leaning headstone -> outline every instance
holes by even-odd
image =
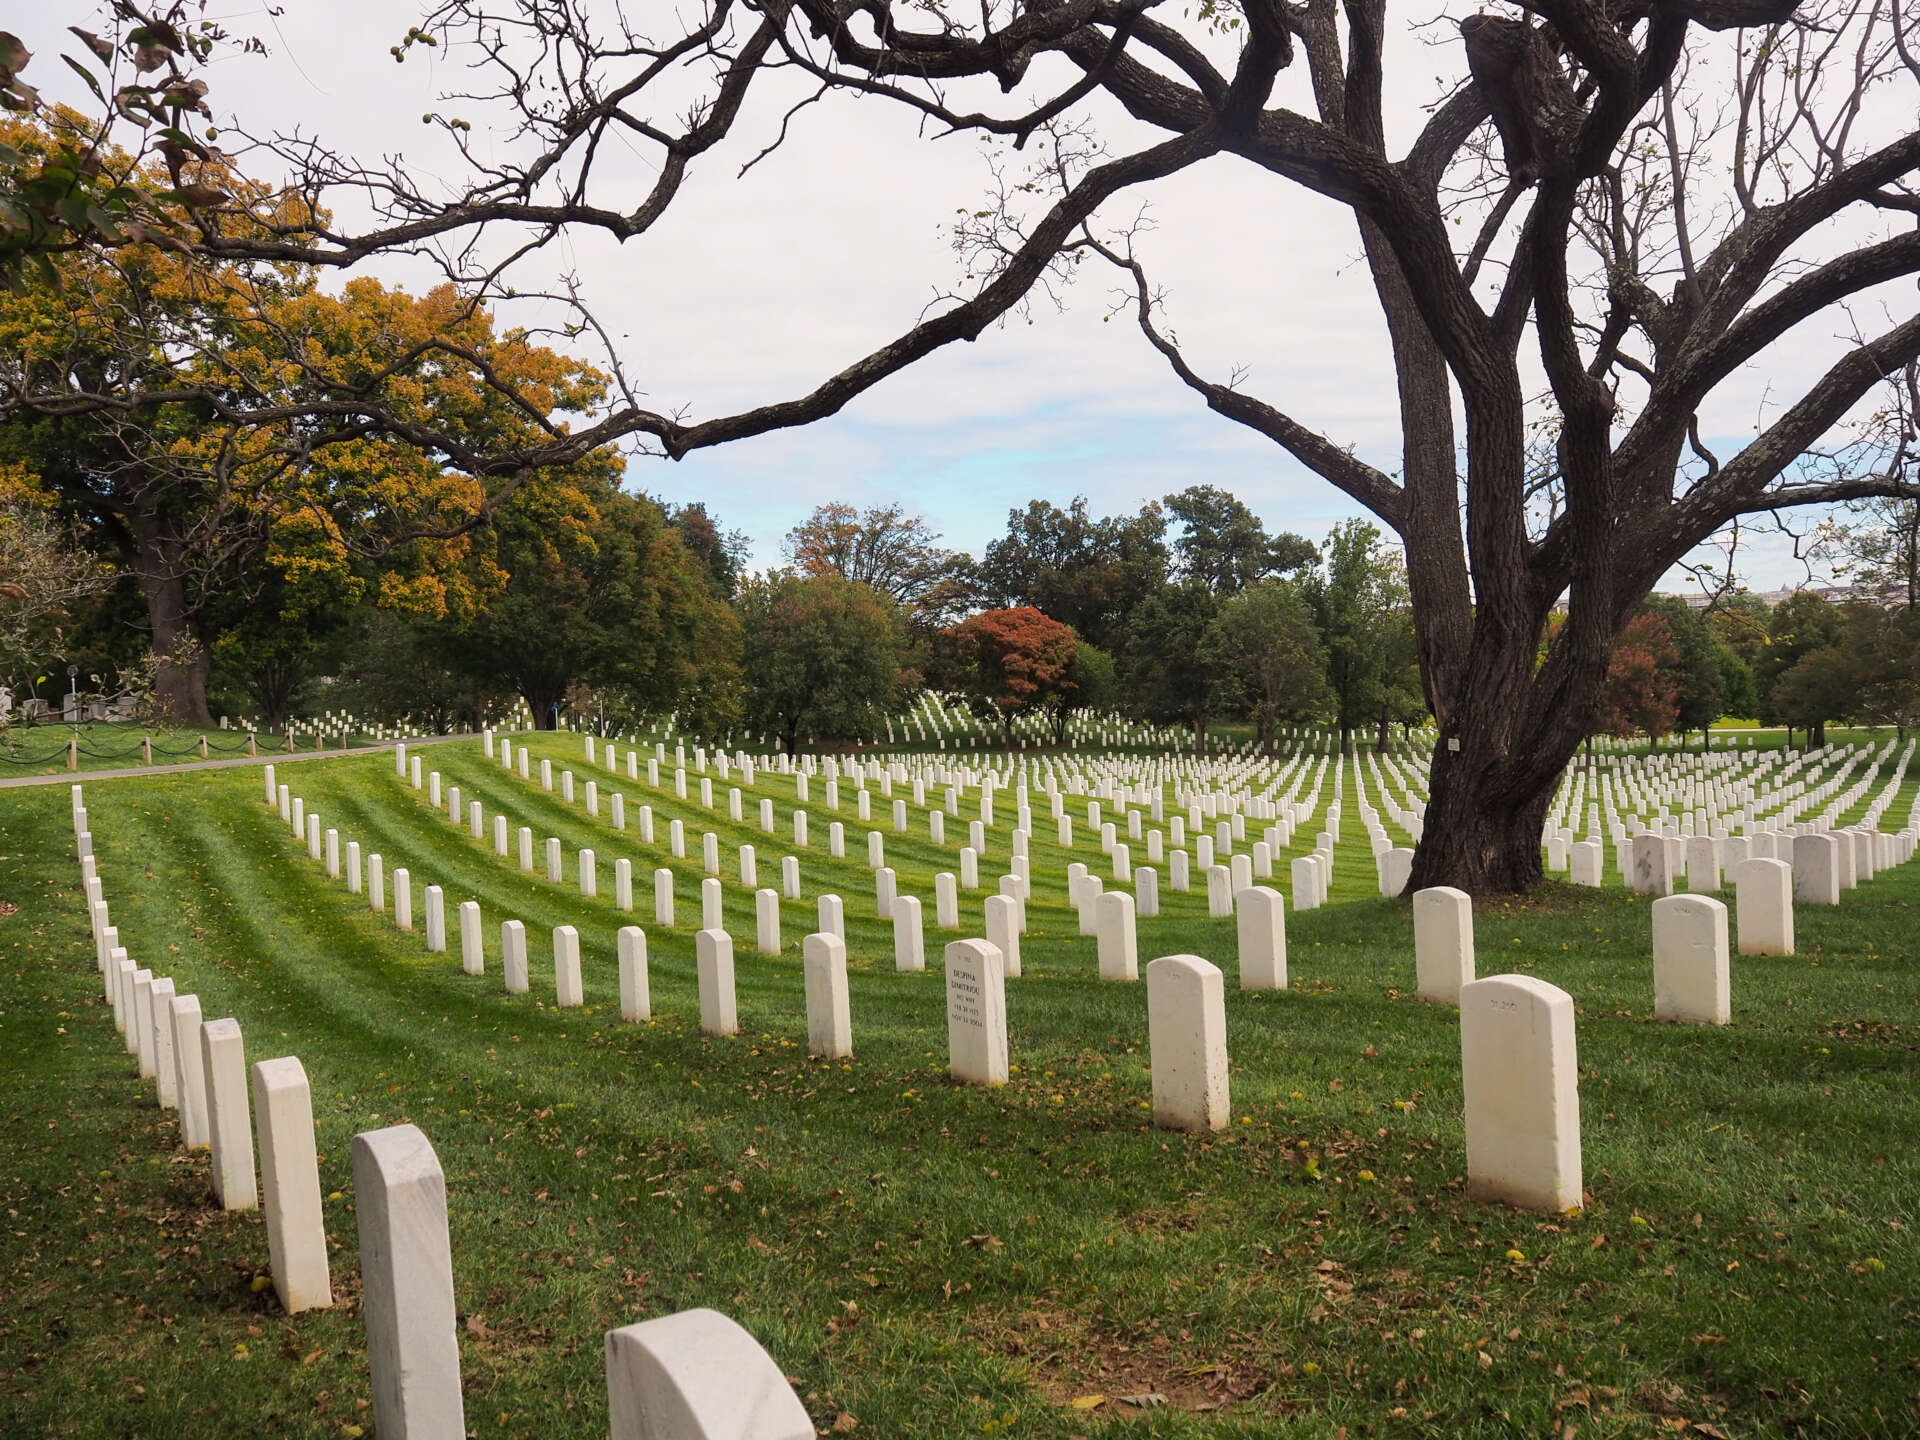
[[[209,1143],[209,1134],[204,1071],[199,1036],[202,1020],[200,1003],[196,995],[175,996],[169,1008],[173,1034],[173,1048],[183,1141],[189,1150],[206,1149]]]
[[[1154,918],[1160,914],[1157,870],[1149,866],[1136,867],[1133,876],[1137,917],[1142,918]]]
[[[1730,1020],[1730,986],[1727,915],[1724,903],[1704,896],[1680,895],[1657,899],[1651,907],[1656,1019],[1723,1026]]]
[[[137,967],[133,974],[133,998],[131,1026],[127,1039],[130,1051],[138,1057],[138,1076],[143,1079],[152,1078],[155,1072],[155,1059],[153,1051],[153,1015],[151,989],[153,978],[151,970]]]
[[[1233,914],[1233,895],[1230,870],[1227,866],[1216,864],[1205,867],[1207,887],[1209,917],[1224,918]]]
[[[1602,887],[1604,880],[1604,847],[1597,842],[1581,841],[1572,845],[1570,852],[1570,880],[1572,884],[1594,888]]]
[[[1293,888],[1293,907],[1296,912],[1312,909],[1317,905],[1318,869],[1311,857],[1302,856],[1291,860],[1289,867],[1290,882]]]
[[[717,929],[702,929],[696,935],[696,959],[702,1030],[711,1035],[730,1036],[738,1032],[732,938],[725,930]]]
[[[962,1083],[1004,1085],[1009,1077],[1004,988],[1004,960],[998,948],[981,939],[967,939],[946,946],[945,966],[951,1075]]]
[[[821,932],[808,935],[802,943],[809,1054],[824,1058],[842,1058],[852,1054],[845,942],[839,935]]]
[[[916,896],[902,896],[895,899],[892,907],[893,917],[896,971],[921,971],[925,966],[921,902]]]
[[[172,1002],[174,998],[174,983],[170,977],[156,977],[149,986],[149,1012],[153,1033],[150,1043],[154,1058],[154,1075],[157,1100],[162,1109],[178,1109],[175,1067],[173,1052]]]
[[[1285,989],[1288,983],[1285,931],[1285,897],[1279,892],[1266,886],[1249,886],[1236,896],[1238,956],[1241,989]]]
[[[284,1309],[290,1314],[310,1309],[331,1307],[332,1301],[309,1083],[302,1064],[295,1056],[259,1061],[252,1068],[252,1096],[258,1134],[262,1189],[273,1284]]]
[[[639,1022],[650,1019],[650,988],[645,934],[638,926],[626,926],[617,932],[621,1016],[624,1021]]]
[[[501,928],[502,967],[506,993],[528,993],[530,986],[525,928],[523,922],[516,920],[504,921]]]
[[[1099,894],[1094,902],[1097,941],[1098,973],[1103,980],[1131,981],[1138,978],[1136,917],[1133,897],[1122,891]]]
[[[1734,866],[1738,949],[1742,955],[1791,955],[1795,951],[1793,868],[1787,861],[1768,858],[1742,860]]]
[[[1412,903],[1414,928],[1417,993],[1421,999],[1442,1004],[1458,1004],[1462,987],[1474,980],[1475,954],[1471,897],[1465,892],[1453,887],[1437,886],[1415,892]]]
[[[997,894],[985,898],[985,919],[986,939],[1002,952],[1003,960],[1003,974],[1006,979],[1020,978],[1021,972],[1019,914],[1019,901],[1014,897],[1003,894]]]
[[[410,932],[412,928],[412,904],[409,871],[402,866],[394,870],[392,879],[393,885],[394,913],[396,928],[403,932]]]
[[[469,900],[459,905],[459,921],[463,972],[472,975],[484,974],[484,955],[482,933],[482,919],[478,902]]]
[[[1711,836],[1697,835],[1687,839],[1685,849],[1686,857],[1687,889],[1693,893],[1717,892],[1721,887],[1719,845]]]
[[[426,949],[433,954],[446,951],[446,937],[444,895],[442,887],[430,884],[424,891],[426,933]]]
[[[1802,834],[1793,839],[1794,900],[1811,904],[1836,905],[1840,902],[1841,880],[1837,838],[1830,834]]]
[[[352,1164],[375,1434],[383,1440],[464,1440],[465,1430],[444,1172],[426,1136],[411,1123],[353,1136]]]
[[[1670,850],[1666,843],[1666,837],[1652,833],[1642,833],[1632,839],[1632,870],[1630,882],[1635,892],[1656,897],[1670,895],[1673,890],[1673,876]]]
[[[1406,847],[1394,847],[1385,852],[1381,858],[1381,890],[1384,895],[1391,898],[1397,898],[1405,892],[1410,878],[1415,851]]]
[[[1573,999],[1564,991],[1532,976],[1501,975],[1466,983],[1460,995],[1463,1090],[1469,1196],[1478,1199],[1499,1201],[1527,1209],[1559,1213],[1577,1209],[1583,1203]]]
[[[813,1423],[780,1368],[741,1326],[719,1312],[697,1308],[609,1331],[605,1338],[610,1440],[814,1440]]]
[[[583,995],[579,940],[577,929],[569,924],[553,928],[553,937],[556,995],[556,1003],[559,1008],[575,1008],[583,1005]]]
[[[207,1099],[212,1182],[225,1210],[252,1209],[258,1202],[252,1132],[242,1032],[236,1019],[229,1018],[202,1022],[200,1036],[203,1089]]]
[[[1161,956],[1147,965],[1147,997],[1154,1125],[1193,1132],[1224,1129],[1230,1118],[1223,975],[1217,966],[1194,955]]]
[[[761,888],[755,892],[756,918],[756,950],[764,955],[778,955],[781,950],[780,917],[780,894],[772,888]]]

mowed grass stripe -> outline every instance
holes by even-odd
[[[1073,1394],[1163,1389],[1176,1403],[1150,1420],[1159,1435],[1382,1433],[1543,1434],[1576,1384],[1625,1433],[1646,1433],[1675,1385],[1685,1412],[1742,1433],[1786,1433],[1820,1413],[1862,1432],[1897,1433],[1913,1404],[1894,1341],[1910,1316],[1911,1230],[1893,1230],[1915,1193],[1912,1156],[1877,1139],[1920,1122],[1899,1075],[1916,1008],[1902,965],[1916,887],[1907,867],[1820,916],[1802,908],[1799,960],[1735,963],[1735,1026],[1715,1036],[1651,1025],[1645,902],[1551,887],[1531,906],[1481,907],[1482,972],[1526,966],[1579,995],[1591,1213],[1558,1229],[1460,1199],[1457,1035],[1451,1015],[1386,993],[1412,984],[1405,908],[1375,900],[1289,918],[1295,991],[1229,998],[1236,1128],[1207,1141],[1145,1130],[1144,989],[1094,981],[1091,940],[1028,940],[1029,978],[1011,986],[1016,1082],[998,1095],[947,1086],[937,940],[928,904],[929,974],[897,977],[869,888],[846,894],[851,929],[873,956],[853,974],[856,1058],[850,1070],[803,1060],[797,948],[818,879],[865,875],[863,831],[830,876],[818,817],[788,956],[761,961],[739,930],[744,1036],[715,1043],[693,1030],[691,975],[670,965],[698,891],[681,883],[682,930],[655,935],[649,883],[635,894],[654,957],[657,1025],[620,1026],[613,1010],[611,874],[612,831],[554,803],[552,832],[602,853],[602,901],[519,875],[403,789],[379,758],[338,764],[338,793],[307,789],[325,822],[420,844],[415,889],[438,879],[453,904],[488,887],[489,974],[477,982],[375,916],[310,861],[244,773],[202,792],[188,863],[204,867],[203,929],[281,948],[271,966],[210,967],[243,1018],[252,997],[316,1074],[324,1184],[341,1186],[347,1134],[406,1115],[428,1130],[448,1167],[461,1304],[469,1421],[481,1434],[601,1434],[598,1328],[691,1303],[727,1308],[774,1349],[826,1424],[844,1407],[871,1433],[941,1436],[1000,1428],[1051,1437],[1139,1428],[1059,1404]],[[266,1416],[291,1433],[337,1433],[366,1387],[354,1312],[280,1320],[244,1284],[266,1250],[255,1219],[204,1215],[146,1090],[110,1077],[63,1165],[39,1153],[50,1141],[12,1121],[7,1203],[42,1229],[8,1264],[72,1277],[63,1294],[37,1288],[0,1338],[0,1417],[22,1432],[121,1433],[131,1424],[255,1434]],[[43,846],[52,883],[23,906],[42,983],[97,994],[61,790],[31,825],[0,808],[6,854]],[[496,928],[515,895],[606,940],[588,959],[589,1014],[539,1009],[547,938],[530,922],[535,996],[500,995]],[[111,1023],[58,1037],[22,962],[6,976],[5,1021],[31,1020],[29,1055],[88,1051],[71,1073],[126,1074]],[[1207,921],[1199,893],[1141,954],[1188,948],[1232,967],[1232,922]],[[110,1140],[104,1219],[74,1188]],[[351,1190],[327,1209],[351,1296]],[[173,813],[139,840],[170,880]],[[1908,1027],[1843,1041],[1826,1032],[1857,1018]],[[95,831],[110,831],[115,789],[98,785]],[[403,1011],[362,1026],[361,1003]],[[71,1333],[46,1353],[56,1313]],[[1224,1415],[1189,1407],[1224,1394]]]

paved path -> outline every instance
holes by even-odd
[[[399,742],[415,748],[477,737],[473,734],[426,737],[339,750],[284,752],[262,752],[256,756],[173,764],[106,769],[63,771],[55,774],[0,778],[0,789],[59,784],[88,783],[92,781],[287,763],[368,755],[392,750]]]

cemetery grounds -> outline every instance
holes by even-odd
[[[1832,908],[1797,906],[1798,954],[1733,959],[1733,1023],[1719,1030],[1654,1022],[1648,900],[1622,887],[1608,846],[1605,889],[1549,883],[1530,899],[1476,905],[1478,974],[1534,974],[1576,998],[1586,1207],[1574,1217],[1527,1214],[1465,1198],[1457,1011],[1415,999],[1409,906],[1379,898],[1350,761],[1330,905],[1287,915],[1289,989],[1237,990],[1235,920],[1208,918],[1203,878],[1139,922],[1139,959],[1192,952],[1225,969],[1233,1122],[1222,1134],[1189,1135],[1151,1128],[1144,983],[1102,982],[1063,890],[1070,859],[1111,876],[1074,795],[1075,849],[1064,853],[1037,788],[1022,976],[1006,982],[1013,1074],[1003,1089],[950,1083],[940,949],[980,930],[980,901],[1006,869],[1014,796],[1002,789],[977,892],[962,892],[960,931],[935,925],[934,872],[954,869],[977,790],[934,847],[922,807],[899,836],[876,789],[871,825],[855,822],[851,784],[828,813],[815,777],[808,848],[791,844],[794,778],[761,771],[741,824],[698,801],[586,762],[578,734],[531,736],[532,782],[487,761],[477,737],[420,750],[424,765],[485,807],[488,840],[450,823],[379,754],[286,765],[279,777],[347,838],[426,883],[483,907],[487,974],[474,978],[329,878],[263,799],[258,768],[96,781],[85,788],[94,848],[124,946],[245,1031],[248,1060],[298,1055],[312,1083],[335,1307],[287,1318],[274,1301],[260,1211],[222,1212],[209,1200],[208,1167],[136,1074],[102,998],[76,866],[67,785],[1,791],[0,1008],[0,1436],[361,1435],[372,1429],[348,1143],[355,1132],[411,1120],[433,1141],[447,1178],[467,1428],[476,1437],[605,1435],[604,1330],[697,1305],[732,1315],[780,1361],[822,1433],[888,1436],[1890,1436],[1920,1433],[1920,864],[1884,871]],[[854,1058],[809,1059],[798,950],[823,891],[844,896]],[[719,835],[726,925],[735,937],[741,1034],[702,1035],[691,961],[707,830]],[[898,974],[865,856],[867,830],[880,830],[903,893],[923,897],[928,970]],[[741,843],[757,846],[763,886],[797,853],[805,899],[783,903],[781,956],[755,955],[753,896],[733,871]],[[653,1020],[623,1024],[616,999],[614,931],[631,922],[647,930]],[[563,842],[563,883],[493,854],[493,815]],[[586,1006],[555,1009],[549,935],[561,923],[579,928]],[[533,993],[502,993],[498,936],[503,918],[526,922]],[[600,785],[600,818],[538,785],[541,758]],[[654,807],[658,844],[608,828],[608,795]],[[651,925],[654,866],[676,871],[677,926]],[[612,871],[634,861],[636,913],[615,910]],[[574,857],[597,850],[598,897],[580,895]],[[1904,825],[1916,790],[1910,773],[1881,824]],[[668,819],[686,820],[688,858],[667,856]],[[827,824],[847,824],[846,859],[827,858]],[[1319,815],[1296,828],[1289,856],[1311,850]],[[776,802],[775,834],[756,823],[761,797]]]

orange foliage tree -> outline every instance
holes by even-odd
[[[1623,737],[1644,733],[1656,739],[1671,731],[1679,716],[1678,682],[1680,655],[1669,626],[1659,615],[1645,611],[1628,623],[1615,647],[1593,721],[1596,731]]]
[[[996,717],[1010,740],[1015,719],[1046,704],[1065,686],[1077,651],[1074,630],[1029,605],[1015,608],[985,611],[971,616],[951,631],[959,657],[962,681],[975,712]]]

